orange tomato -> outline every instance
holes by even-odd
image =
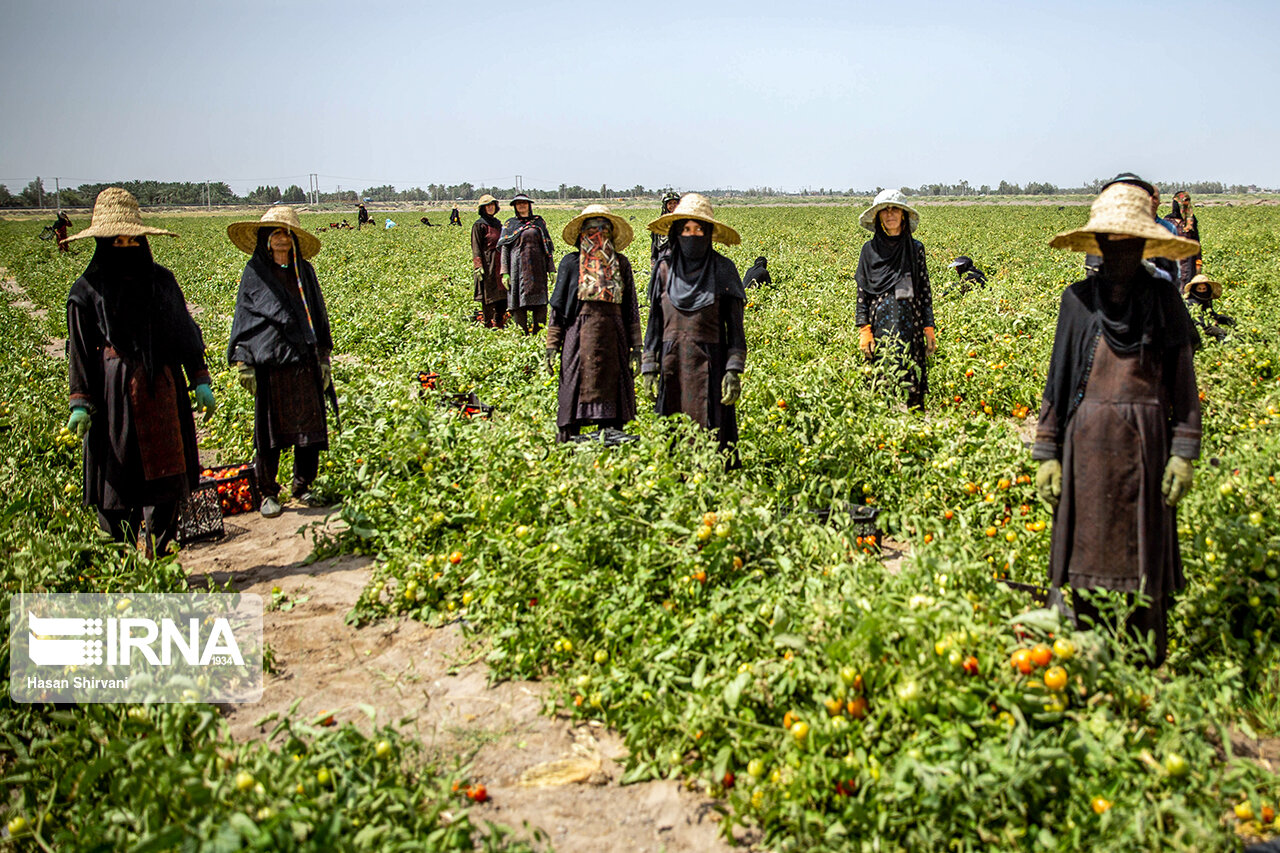
[[[1045,686],[1051,690],[1056,691],[1062,690],[1066,686],[1068,679],[1067,671],[1062,666],[1054,666],[1047,670],[1044,676],[1044,680]]]
[[[461,562],[463,558],[462,552],[458,551],[454,551],[449,555],[448,560],[450,563],[455,565]]]
[[[1052,661],[1052,651],[1051,647],[1043,643],[1039,643],[1030,650],[1030,655],[1032,660],[1037,666],[1042,667],[1046,666]]]

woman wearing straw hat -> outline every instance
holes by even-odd
[[[907,403],[909,408],[923,408],[927,387],[927,358],[936,347],[931,290],[923,244],[911,235],[918,229],[919,215],[899,190],[887,189],[879,192],[872,205],[860,215],[859,223],[874,235],[862,247],[855,275],[857,290],[855,321],[860,330],[860,349],[869,360],[879,358],[878,350],[889,350],[893,368],[907,389]]]
[[[548,276],[554,265],[552,240],[543,218],[532,213],[532,199],[520,192],[513,199],[511,204],[516,214],[504,224],[499,242],[502,281],[507,290],[507,306],[513,317],[526,334],[536,333],[546,322]],[[532,329],[528,317],[529,313],[533,314]]]
[[[85,272],[72,286],[67,303],[71,416],[67,426],[84,440],[84,505],[97,507],[99,523],[116,541],[136,543],[144,515],[148,530],[148,553],[164,553],[176,535],[179,505],[199,479],[197,442],[188,387],[198,407],[208,413],[215,408],[201,330],[190,316],[181,289],[170,271],[153,260],[146,236],[174,234],[143,224],[137,200],[124,189],[105,188],[96,198],[90,227],[67,240],[95,238],[96,250]]]
[[[714,218],[711,204],[701,194],[689,193],[681,197],[675,208],[648,225],[651,232],[669,235],[669,253],[662,256],[652,275],[649,291],[650,311],[643,350],[642,369],[646,390],[656,396],[656,413],[666,416],[684,413],[706,429],[716,429],[721,450],[733,448],[738,438],[735,405],[741,394],[740,377],[745,365],[746,349],[743,314],[746,297],[738,270],[731,261],[711,248],[712,241],[734,246],[742,241],[736,231]]]
[[[307,507],[324,505],[310,490],[318,471],[320,451],[328,448],[325,394],[337,407],[331,379],[330,359],[333,346],[326,306],[310,259],[321,250],[319,239],[302,229],[295,209],[284,205],[270,208],[260,220],[233,223],[227,230],[233,245],[252,256],[242,273],[228,346],[228,361],[238,367],[241,385],[255,397],[254,441],[256,454],[255,472],[264,496],[260,511],[264,517],[280,516],[278,473],[281,451],[294,447],[292,495]]]
[[[1227,333],[1223,326],[1235,326],[1235,321],[1232,317],[1216,312],[1213,308],[1213,301],[1222,295],[1223,285],[1203,274],[1196,274],[1186,284],[1183,289],[1188,309],[1192,313],[1193,321],[1208,335],[1216,340],[1220,340],[1226,337]]]
[[[502,224],[496,217],[500,205],[492,195],[485,194],[478,201],[479,218],[473,225],[471,231],[471,244],[473,259],[474,299],[481,303],[483,321],[486,326],[492,328],[504,328],[507,294],[501,274],[501,259],[498,244],[502,230]]]
[[[1072,586],[1076,617],[1097,620],[1098,611],[1087,590],[1102,589],[1144,594],[1149,600],[1129,618],[1129,631],[1141,637],[1154,633],[1154,666],[1163,660],[1166,648],[1166,617],[1172,594],[1184,585],[1174,507],[1192,485],[1192,461],[1200,455],[1201,417],[1193,359],[1200,340],[1178,293],[1144,267],[1143,257],[1184,258],[1197,252],[1197,243],[1172,235],[1151,216],[1151,196],[1141,187],[1121,182],[1105,188],[1094,202],[1085,227],[1057,235],[1050,246],[1102,255],[1101,272],[1064,290],[1032,457],[1041,462],[1035,485],[1042,498],[1055,508],[1050,555],[1050,579],[1053,587]]]
[[[550,303],[551,315],[547,333],[546,364],[549,374],[560,364],[557,425],[559,442],[567,441],[585,425],[619,429],[636,416],[634,384],[639,365],[642,340],[637,297],[630,262],[622,252],[632,241],[633,231],[627,222],[603,205],[592,204],[565,226],[562,234],[564,241],[578,250],[562,257]]]
[[[651,260],[650,270],[656,269],[660,254],[665,251],[668,245],[668,235],[651,232],[651,250],[650,254]],[[673,212],[679,200],[680,194],[673,191],[667,191],[662,195],[660,216]]]

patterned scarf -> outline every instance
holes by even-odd
[[[618,303],[622,301],[622,285],[617,258],[611,237],[613,228],[607,219],[593,218],[585,222],[579,238],[580,257],[579,266],[578,297],[579,301],[595,301]],[[597,226],[596,231],[589,230]]]

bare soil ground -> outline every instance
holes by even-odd
[[[536,682],[489,683],[489,672],[459,624],[434,629],[412,620],[394,620],[354,629],[344,620],[370,578],[368,559],[345,557],[304,564],[313,544],[307,530],[326,525],[325,510],[288,508],[282,517],[266,520],[256,513],[226,518],[227,538],[185,548],[180,559],[196,587],[202,578],[272,599],[272,587],[280,587],[284,606],[264,613],[265,640],[274,654],[276,672],[267,674],[261,703],[226,708],[232,736],[244,740],[266,736],[271,724],[259,722],[270,713],[285,713],[298,700],[297,718],[311,721],[332,714],[338,723],[350,722],[367,731],[373,727],[361,706],[373,706],[378,725],[393,724],[418,738],[448,769],[454,761],[470,764],[467,776],[486,785],[492,800],[478,809],[479,817],[520,829],[529,838],[533,826],[543,831],[557,851],[727,851],[730,845],[720,837],[717,804],[669,780],[620,786],[626,751],[618,734],[602,726],[547,714],[548,687]],[[559,784],[529,784],[546,775]]]

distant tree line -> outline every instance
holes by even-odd
[[[172,182],[135,180],[107,183],[89,183],[59,190],[63,207],[90,207],[99,192],[109,186],[120,186],[133,194],[142,206],[157,206],[307,203],[309,194],[299,186],[260,186],[240,197],[224,182]],[[320,203],[354,204],[364,199],[374,202],[426,202],[473,201],[486,193],[503,200],[521,192],[536,200],[567,200],[656,197],[671,188],[647,188],[638,184],[628,189],[594,188],[563,184],[554,190],[476,185],[466,182],[455,185],[431,185],[398,190],[391,185],[319,193]],[[976,187],[963,180],[954,184],[937,183],[901,188],[907,196],[1037,195],[1096,194],[1106,180],[1097,178],[1078,187],[1060,187],[1050,182],[1031,181],[1021,185],[1002,180],[995,188],[985,184]],[[789,192],[767,186],[742,189],[722,188],[702,191],[718,198],[860,196],[875,195],[881,188],[870,190],[823,188]],[[54,196],[38,177],[16,194],[0,183],[0,208],[52,208],[55,204]],[[1264,191],[1256,185],[1226,184],[1219,181],[1168,182],[1156,181],[1166,195],[1184,190],[1192,194],[1240,194]]]

